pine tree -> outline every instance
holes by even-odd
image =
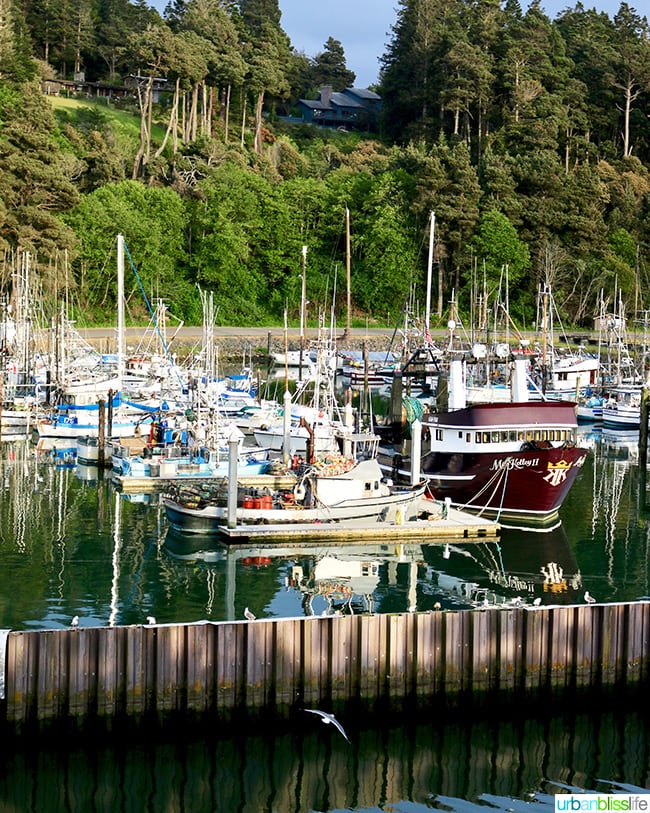
[[[347,69],[344,51],[341,42],[330,36],[324,45],[324,50],[315,56],[311,70],[312,83],[315,87],[330,86],[336,91],[340,91],[345,88],[353,86],[356,77],[355,73]]]

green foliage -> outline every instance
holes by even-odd
[[[637,245],[632,235],[625,228],[619,228],[610,236],[609,241],[612,251],[619,259],[626,263],[630,268],[634,269],[637,261]]]
[[[339,89],[355,81],[345,64],[343,43],[324,32],[325,49],[313,57],[294,52],[282,27],[278,0],[173,0],[164,19],[140,0],[79,0],[74,4],[35,0],[27,5],[0,1],[0,247],[27,247],[45,265],[67,252],[78,299],[94,318],[111,318],[115,295],[111,256],[116,233],[122,232],[148,297],[162,296],[186,322],[201,319],[197,285],[215,292],[223,323],[280,322],[285,308],[297,319],[304,245],[310,315],[328,313],[336,291],[338,313],[346,261],[346,210],[349,218],[352,301],[360,320],[398,312],[407,297],[423,300],[430,217],[435,212],[435,255],[439,301],[469,302],[482,264],[495,295],[507,264],[511,309],[523,325],[532,323],[539,284],[549,282],[567,320],[590,321],[602,290],[622,289],[627,308],[648,294],[636,284],[650,260],[650,119],[645,115],[650,89],[650,52],[646,21],[624,3],[614,19],[578,4],[551,21],[536,0],[523,11],[518,0],[398,0],[395,25],[381,62],[382,130],[379,138],[290,124],[281,116],[324,83]],[[141,76],[129,99],[51,99],[56,114],[30,78],[38,71],[44,80],[84,71],[87,79],[120,84],[124,76]],[[147,316],[135,277],[128,288],[131,319]],[[169,81],[159,96],[149,78]]]
[[[508,266],[508,278],[513,291],[517,289],[524,279],[530,268],[530,253],[527,245],[520,240],[514,227],[504,214],[492,209],[483,213],[480,219],[478,233],[474,241],[475,248],[479,262],[484,262],[488,280],[494,285],[499,281],[504,267]]]
[[[121,232],[138,275],[129,275],[129,283],[125,285],[131,317],[143,319],[147,314],[142,289],[148,300],[159,297],[173,304],[173,311],[180,316],[177,295],[187,287],[182,269],[185,258],[185,236],[187,217],[184,205],[178,195],[170,189],[147,188],[134,181],[125,181],[118,184],[108,184],[84,197],[79,204],[65,216],[65,220],[74,230],[80,241],[79,254],[73,265],[74,278],[79,292],[96,317],[109,316],[114,308],[116,293],[116,276],[113,272],[116,235]],[[185,306],[191,313],[193,306],[185,293]]]

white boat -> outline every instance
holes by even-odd
[[[265,523],[276,525],[315,523],[332,523],[344,520],[372,520],[401,523],[416,518],[426,485],[424,480],[415,486],[394,486],[385,481],[376,458],[356,462],[343,458],[309,466],[292,490],[259,496],[246,494],[236,509],[237,524]],[[180,488],[164,495],[163,502],[169,522],[176,529],[186,532],[204,534],[217,533],[228,521],[228,508],[222,490],[211,493],[204,488],[191,490]]]
[[[604,426],[627,428],[632,429],[640,427],[642,388],[638,386],[617,386],[610,390],[609,397],[602,406],[602,418]]]
[[[78,437],[100,437],[100,404],[96,403],[63,403],[54,408],[47,416],[38,420],[35,426],[39,439],[67,439],[76,441]],[[110,430],[106,427],[107,437],[130,437],[147,434],[155,414],[149,407],[140,409],[135,406],[122,403],[121,398],[117,394],[112,401],[113,409]],[[107,420],[107,406],[103,418]]]
[[[308,350],[288,350],[285,352],[272,352],[270,356],[274,364],[278,367],[283,367],[287,366],[293,368],[302,366],[306,369],[313,367]]]
[[[328,413],[317,408],[295,404],[291,408],[291,414],[288,438],[290,455],[298,454],[305,456],[308,442],[312,439],[312,451],[315,455],[338,450],[337,435],[342,426],[341,421],[333,421]],[[282,451],[284,443],[284,424],[282,419],[271,425],[254,428],[253,433],[256,443],[260,446],[269,448],[274,451]]]
[[[331,341],[326,338],[324,330],[322,329],[315,349],[316,357],[313,376],[299,384],[294,395],[294,402],[290,406],[290,417],[286,428],[284,412],[281,420],[269,425],[255,428],[253,432],[257,444],[275,451],[286,451],[291,455],[297,454],[306,455],[310,440],[312,454],[316,455],[328,452],[341,451],[338,437],[344,429],[343,420],[337,405],[335,389],[335,367],[331,362],[336,359],[336,353]],[[309,403],[302,403],[301,399],[306,398],[308,389],[312,391]],[[288,431],[289,450],[284,450],[285,435]]]
[[[600,394],[586,394],[578,398],[576,409],[577,417],[579,422],[599,422],[603,420],[603,408],[606,401],[606,397]]]
[[[150,448],[145,449],[144,453],[131,457],[113,456],[114,463],[112,479],[116,484],[124,489],[133,484],[146,485],[147,481],[182,480],[222,480],[229,476],[229,459],[227,451],[210,450],[204,447],[191,454],[183,454],[181,448],[173,448],[163,454],[154,454]],[[240,447],[237,457],[237,476],[250,477],[267,473],[271,465],[268,450],[254,448]]]

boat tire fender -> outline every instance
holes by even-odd
[[[304,499],[306,495],[306,491],[304,486],[302,483],[295,486],[293,492],[295,501],[300,502]]]

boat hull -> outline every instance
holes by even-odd
[[[236,507],[236,524],[257,524],[280,525],[315,523],[329,524],[349,520],[363,520],[383,522],[404,522],[417,518],[427,484],[423,482],[416,488],[395,489],[391,494],[380,499],[364,498],[347,500],[335,506],[310,508],[292,507],[252,508]],[[163,501],[169,524],[177,530],[189,533],[208,534],[218,534],[228,523],[228,509],[226,505],[206,505],[202,507],[184,504],[177,500],[165,497]]]
[[[466,460],[459,471],[427,469],[427,459],[423,460],[423,475],[426,479],[428,496],[437,500],[449,499],[454,507],[470,511],[501,522],[516,522],[524,525],[547,524],[556,521],[560,507],[584,464],[589,450],[574,446],[557,448],[485,454]]]

